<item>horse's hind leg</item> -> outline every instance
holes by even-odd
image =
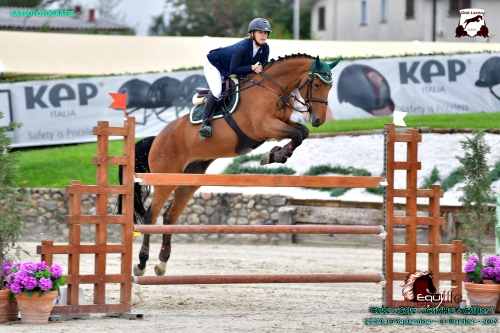
[[[168,209],[163,216],[163,224],[168,225],[175,224],[179,217],[182,213],[193,195],[200,186],[179,186],[174,192],[174,197],[172,202]],[[159,255],[159,263],[155,267],[155,271],[156,275],[161,276],[165,275],[167,262],[170,256],[171,250],[171,234],[164,234],[163,239],[162,246]]]
[[[155,186],[153,195],[153,199],[150,208],[146,212],[144,218],[144,224],[155,224],[156,220],[160,213],[165,203],[172,192],[177,186]],[[139,264],[133,266],[133,274],[136,276],[140,276],[144,275],[147,262],[149,258],[150,238],[150,234],[143,234],[143,241],[139,255]]]
[[[163,216],[163,224],[166,225],[175,224],[187,205],[193,195],[200,186],[179,186],[174,192],[174,197],[170,206]],[[171,250],[171,234],[164,234],[162,245],[159,256],[160,263],[155,266],[155,274],[161,276],[165,274],[167,262],[170,256]],[[200,174],[204,173],[213,160],[208,160],[204,161],[197,161],[190,164],[186,167],[183,173]]]

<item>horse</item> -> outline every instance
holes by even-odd
[[[284,163],[291,157],[294,150],[308,137],[309,131],[307,127],[290,119],[295,101],[305,105],[310,115],[309,122],[316,128],[325,122],[329,93],[333,82],[331,70],[341,60],[328,64],[315,57],[304,54],[292,54],[264,64],[261,74],[252,73],[242,77],[239,86],[240,100],[236,110],[233,114],[238,130],[221,119],[213,121],[213,136],[203,141],[199,139],[199,125],[194,125],[189,122],[188,114],[170,123],[156,136],[139,141],[136,145],[135,172],[204,174],[211,163],[217,158],[232,157],[252,151],[247,147],[241,150],[242,132],[247,138],[242,141],[260,144],[269,139],[282,140],[287,138],[291,141],[282,147],[276,147],[262,156],[261,164]],[[173,200],[163,215],[163,225],[175,224],[192,196],[200,186],[183,186],[155,185],[151,206],[147,210],[143,205],[141,187],[136,183],[134,199],[134,222],[148,224],[155,223],[165,203],[173,192]],[[161,276],[165,274],[167,262],[171,252],[171,234],[164,234],[159,257],[160,262],[154,268],[156,275]],[[144,275],[147,262],[149,258],[149,234],[145,234],[139,255],[139,264],[133,266],[133,273],[137,276]],[[303,99],[298,99],[289,92],[298,89]],[[119,201],[117,213],[121,213],[121,205]]]

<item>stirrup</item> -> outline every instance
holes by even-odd
[[[202,125],[199,131],[199,139],[201,140],[205,140],[206,138],[210,138],[212,135],[212,130],[211,126],[202,124]]]

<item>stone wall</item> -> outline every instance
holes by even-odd
[[[178,224],[216,224],[239,225],[268,225],[277,224],[279,219],[279,208],[285,205],[287,197],[268,195],[254,195],[226,193],[196,193],[179,219]],[[21,189],[30,196],[32,205],[37,207],[39,211],[32,209],[22,212],[24,219],[22,241],[31,241],[52,240],[58,242],[67,242],[69,231],[68,226],[65,222],[65,216],[69,211],[69,201],[64,189]],[[275,235],[229,235],[173,235],[172,242],[198,242],[209,241],[239,244],[243,243],[266,244],[279,241]],[[82,215],[95,214],[95,195],[82,195]],[[81,232],[81,242],[95,242],[95,225],[82,225]],[[121,225],[108,225],[108,242],[118,242],[121,238]],[[117,195],[108,195],[108,213],[112,215],[116,210]],[[161,242],[161,235],[151,235],[151,242]],[[157,224],[162,224],[162,216],[157,219]],[[150,205],[151,197],[146,200],[146,205]],[[143,239],[139,237],[137,241]],[[166,206],[170,203],[169,199]]]
[[[383,225],[382,204],[374,204],[369,207],[355,207],[355,203],[350,203],[348,207],[338,207],[343,203],[335,202],[336,207],[324,207],[294,206],[286,203],[295,201],[288,197],[259,194],[255,195],[232,193],[196,193],[190,201],[179,219],[178,224],[194,224],[259,225],[324,223],[346,225]],[[56,242],[67,242],[69,231],[65,218],[69,211],[69,201],[64,189],[21,189],[30,196],[32,205],[38,207],[22,212],[24,220],[22,241],[31,241],[52,240]],[[195,235],[172,235],[172,242],[216,242],[232,244],[288,244],[292,242],[301,243],[333,243],[342,242],[381,243],[380,238],[371,236],[355,235],[284,235],[227,234],[215,235],[197,234]],[[446,210],[450,208],[442,207],[442,214],[445,223],[441,227],[441,243],[450,243],[450,238],[457,235],[457,214]],[[95,214],[95,195],[82,195],[82,214],[87,215]],[[95,242],[95,225],[81,225],[81,242]],[[121,225],[108,225],[108,242],[121,242]],[[117,195],[108,195],[108,213],[113,214],[116,210]],[[418,243],[427,243],[427,229],[419,226]],[[404,229],[395,228],[396,243],[404,243]],[[162,242],[162,235],[151,235],[151,243]],[[404,216],[404,211],[395,210],[395,215]],[[161,215],[155,224],[163,224]],[[145,204],[149,206],[152,197],[148,197]],[[426,212],[419,212],[419,216],[428,216]],[[142,237],[138,237],[134,241],[142,241]]]

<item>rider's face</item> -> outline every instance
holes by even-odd
[[[264,31],[259,31],[257,30],[253,32],[254,37],[258,44],[262,45],[265,44],[266,40],[267,40],[268,36],[269,33]]]

